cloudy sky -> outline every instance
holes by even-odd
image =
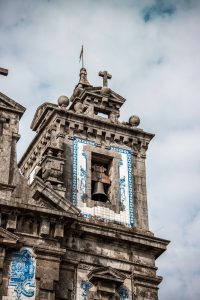
[[[85,61],[90,82],[94,85],[101,86],[102,80],[98,75],[98,71],[107,69],[113,76],[109,86],[127,99],[121,114],[121,119],[126,121],[132,113],[138,115],[142,121],[140,127],[157,135],[149,146],[147,160],[148,194],[150,228],[157,236],[171,240],[168,251],[157,260],[158,274],[164,276],[164,281],[160,286],[159,299],[194,300],[200,299],[200,240],[199,236],[200,224],[200,178],[199,174],[200,164],[200,121],[200,75],[200,1],[180,0],[169,1],[141,0],[119,0],[101,1],[94,0],[66,1],[0,0],[0,66],[9,68],[9,77],[0,76],[0,91],[25,106],[27,110],[22,120],[20,129],[22,137],[18,144],[18,159],[34,135],[29,128],[36,108],[45,101],[56,102],[58,97],[63,94],[70,96],[77,81],[80,67],[78,59],[82,43],[85,49]]]

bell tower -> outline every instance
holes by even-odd
[[[125,99],[121,96],[113,91],[108,86],[108,80],[112,77],[107,71],[99,72],[99,76],[103,77],[103,87],[92,87],[89,83],[86,76],[84,82],[82,78],[82,72],[86,73],[86,69],[81,69],[80,74],[80,80],[71,97],[72,103],[68,109],[77,116],[75,123],[70,120],[68,129],[72,151],[72,184],[71,191],[73,204],[79,208],[84,216],[88,218],[95,218],[107,222],[115,222],[130,227],[136,226],[137,228],[148,230],[148,221],[146,191],[145,159],[147,147],[153,135],[138,128],[140,120],[137,116],[131,116],[129,122],[120,122],[119,119],[121,106],[125,103]]]
[[[65,96],[59,96],[58,104],[46,103],[42,104],[37,110],[31,125],[32,130],[36,131],[36,135],[19,163],[22,174],[26,177],[32,190],[36,184],[47,187],[41,187],[40,193],[47,190],[46,198],[53,189],[54,199],[61,199],[56,203],[57,207],[62,204],[62,208],[71,203],[71,211],[76,213],[72,222],[65,225],[64,216],[62,219],[63,233],[59,240],[60,246],[64,250],[59,271],[55,284],[55,299],[75,299],[79,300],[96,299],[142,300],[147,299],[158,299],[157,290],[162,278],[156,275],[155,259],[165,251],[169,241],[157,238],[149,229],[148,220],[145,161],[148,145],[154,135],[139,128],[140,120],[136,115],[131,115],[128,122],[119,121],[121,107],[125,104],[125,99],[117,93],[108,87],[108,81],[113,77],[106,71],[99,72],[99,76],[103,78],[103,86],[92,87],[87,77],[87,72],[86,68],[81,68],[79,81],[69,99]],[[36,201],[40,192],[36,192],[35,197]]]

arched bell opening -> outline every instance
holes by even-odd
[[[111,186],[110,173],[112,158],[101,155],[100,154],[92,153],[92,162],[91,166],[92,170],[91,183],[91,199],[95,201],[105,202],[109,201],[109,190]]]

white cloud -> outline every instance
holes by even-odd
[[[198,139],[200,128],[199,120],[200,108],[199,94],[200,46],[199,32],[200,24],[200,1],[162,1],[176,8],[171,14],[157,11],[150,22],[145,23],[143,17],[144,8],[150,7],[159,1],[89,1],[24,1],[0,1],[0,35],[1,67],[8,67],[10,72],[8,78],[0,78],[0,90],[28,108],[22,120],[21,125],[22,138],[18,146],[20,156],[34,135],[27,128],[37,107],[45,101],[55,101],[62,94],[70,95],[78,79],[79,68],[78,59],[82,42],[85,47],[85,59],[90,82],[95,85],[101,85],[101,79],[97,75],[99,70],[106,69],[114,76],[108,85],[127,99],[121,114],[121,119],[128,120],[130,114],[138,114],[141,119],[141,127],[158,135],[150,144],[147,158],[148,192],[150,219],[150,226],[156,235],[172,240],[168,250],[157,262],[159,269],[158,273],[164,276],[160,292],[160,299],[189,299],[196,300],[200,298],[199,279],[199,255],[200,243],[198,238],[200,205],[199,200],[199,157],[200,143]]]

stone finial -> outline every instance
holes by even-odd
[[[138,116],[134,115],[132,115],[129,119],[129,124],[134,127],[137,127],[140,123],[140,118]]]
[[[89,82],[87,78],[87,71],[83,66],[80,70],[80,75],[79,73],[80,78],[78,83],[75,88],[71,97],[70,96],[70,101],[73,102],[77,96],[78,97],[79,97],[81,93],[84,89],[86,87],[92,87],[92,86]]]
[[[81,68],[80,71],[80,77],[79,84],[82,84],[84,86],[91,86],[91,85],[88,80],[87,77],[87,70],[85,68]]]
[[[58,98],[57,102],[58,100],[58,105],[61,106],[67,107],[69,104],[69,98],[67,96],[63,95],[62,95]]]

